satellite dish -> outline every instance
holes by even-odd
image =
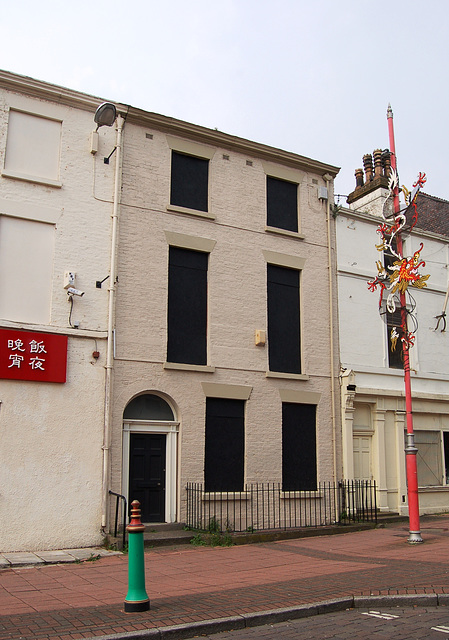
[[[102,126],[112,126],[116,119],[117,113],[115,105],[111,103],[105,102],[98,107],[95,113],[94,120],[97,125],[97,129]]]

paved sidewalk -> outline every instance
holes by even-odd
[[[146,585],[151,604],[150,612],[125,614],[122,605],[127,592],[127,556],[117,555],[76,563],[7,568],[0,570],[0,640],[47,639],[73,640],[113,634],[130,638],[169,637],[173,639],[206,632],[198,623],[218,619],[211,628],[221,629],[270,622],[268,611],[286,609],[270,616],[272,620],[298,616],[363,603],[369,606],[371,596],[384,596],[378,604],[386,607],[405,599],[408,603],[449,604],[449,516],[437,516],[420,522],[425,544],[409,546],[407,526],[403,523],[380,529],[330,536],[297,539],[224,548],[197,547],[159,548],[146,552]],[[321,601],[339,601],[321,608],[312,606]],[[172,625],[185,625],[173,630]]]

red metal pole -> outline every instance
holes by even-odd
[[[409,517],[409,535],[408,542],[413,544],[423,542],[420,531],[419,508],[416,449],[414,441],[411,386],[409,350],[406,340],[403,344],[404,373],[406,416],[406,427],[407,431],[405,452],[406,456],[406,468]],[[391,167],[393,171],[397,171],[397,163],[395,147],[393,120],[393,112],[389,104],[387,114],[391,160]],[[401,292],[400,297],[402,333],[404,338],[407,334],[407,321],[406,298],[405,293]],[[397,183],[394,189],[394,209],[395,215],[400,212],[399,193],[399,186]],[[403,259],[403,249],[401,236],[399,231],[396,236],[398,253]]]

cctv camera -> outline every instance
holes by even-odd
[[[77,296],[83,296],[85,292],[72,287],[68,287],[67,289],[67,293],[72,296],[76,295]]]

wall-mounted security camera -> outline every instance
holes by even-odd
[[[68,287],[67,289],[67,293],[72,296],[83,296],[85,292],[77,289],[73,287]]]

